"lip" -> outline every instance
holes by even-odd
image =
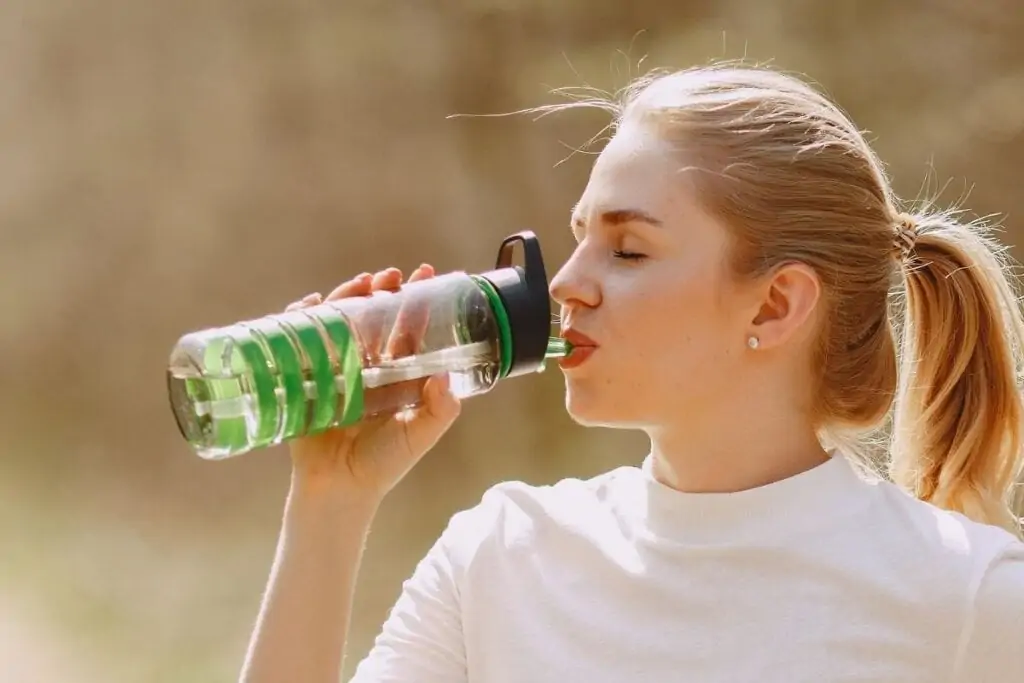
[[[599,345],[595,341],[578,331],[571,328],[562,329],[560,336],[567,341],[574,347],[591,347],[595,348]]]
[[[559,359],[558,364],[564,370],[574,368],[582,364],[597,350],[598,346],[596,342],[585,335],[573,329],[567,328],[561,332],[561,336],[573,346],[572,351],[566,356]]]

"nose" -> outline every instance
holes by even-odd
[[[577,249],[563,265],[551,280],[549,290],[551,297],[564,308],[570,308],[576,306],[595,307],[600,304],[601,294],[598,281],[584,261],[581,250]]]

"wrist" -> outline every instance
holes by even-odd
[[[328,515],[335,514],[364,521],[368,524],[374,517],[381,503],[381,497],[370,493],[354,490],[351,486],[347,486],[330,477],[312,477],[293,471],[288,494],[288,508],[293,509],[308,509],[319,515]]]

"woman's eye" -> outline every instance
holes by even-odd
[[[638,253],[619,250],[615,250],[613,254],[615,258],[626,260],[641,260],[647,257],[645,254]]]

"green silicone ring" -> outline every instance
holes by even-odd
[[[364,416],[364,388],[362,374],[362,363],[358,345],[354,341],[349,326],[340,313],[332,307],[316,308],[316,318],[337,350],[337,362],[336,371],[342,376],[345,385],[344,396],[336,412],[335,426],[348,426],[357,422]]]
[[[240,357],[232,357],[232,366],[238,359],[245,367],[232,367],[233,372],[242,373],[246,370],[254,385],[252,388],[259,413],[256,432],[251,441],[253,448],[271,444],[277,432],[278,418],[278,408],[275,390],[276,383],[272,373],[268,359],[260,343],[247,327],[235,325],[226,330],[233,340]]]
[[[294,335],[309,361],[308,370],[316,388],[313,414],[306,433],[313,434],[324,431],[332,425],[337,399],[330,359],[322,336],[313,319],[300,310],[273,316],[285,325],[287,330]]]
[[[248,323],[254,335],[263,340],[272,359],[277,368],[277,382],[283,394],[283,410],[281,428],[275,439],[286,439],[305,434],[307,409],[303,383],[303,375],[300,355],[288,335],[279,322],[271,318],[264,318]]]
[[[495,287],[487,279],[477,275],[470,276],[484,293],[494,313],[499,331],[499,343],[500,359],[499,378],[505,378],[510,371],[512,360],[512,337],[509,319],[503,303]]]

